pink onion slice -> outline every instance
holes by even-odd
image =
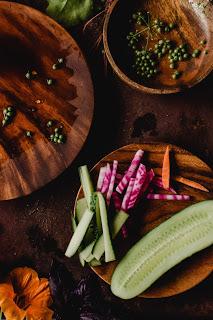
[[[148,194],[146,197],[147,199],[152,200],[177,200],[181,201],[190,200],[190,196],[186,195],[180,195],[176,194],[171,195],[165,194]]]
[[[105,167],[101,167],[99,173],[99,175],[97,185],[97,191],[101,191],[103,184],[106,172],[106,168],[107,170],[106,165]]]
[[[119,184],[118,185],[116,189],[117,192],[121,194],[123,193],[123,192],[126,188],[131,178],[132,178],[140,163],[144,153],[144,151],[140,150],[138,150],[135,155],[126,173],[123,177]]]
[[[111,164],[107,163],[105,176],[104,179],[101,191],[101,193],[103,193],[107,192],[109,187],[111,176],[111,170],[110,165]]]
[[[132,190],[134,185],[135,179],[136,178],[130,178],[129,184],[127,188],[126,192],[123,199],[121,209],[126,212],[127,212],[128,208],[128,206]]]
[[[131,194],[128,206],[128,209],[130,209],[134,207],[136,203],[138,198],[140,195],[141,190],[146,179],[146,167],[142,164],[140,164],[136,174],[136,178],[134,184]]]
[[[106,198],[107,199],[107,203],[109,206],[111,198],[113,192],[115,181],[116,174],[118,166],[118,162],[119,161],[115,160],[113,161],[113,165],[111,177],[108,190]]]

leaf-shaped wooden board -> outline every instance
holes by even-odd
[[[194,189],[178,183],[173,183],[179,194],[187,194],[191,196],[191,201],[171,201],[145,200],[140,204],[138,208],[131,213],[131,220],[129,217],[129,236],[125,241],[120,237],[116,238],[115,244],[118,260],[112,263],[104,264],[102,266],[93,268],[94,272],[101,278],[108,283],[110,283],[113,272],[119,260],[131,246],[145,234],[176,213],[186,207],[196,202],[209,199],[213,199],[213,172],[210,167],[196,156],[178,147],[171,145],[171,152],[172,174],[177,174],[200,183],[211,191],[208,193]],[[184,261],[161,277],[153,286],[143,293],[142,297],[156,298],[172,296],[183,292],[193,287],[209,276],[213,269],[213,252],[212,247],[210,247]],[[166,146],[165,144],[132,144],[124,147],[113,152],[102,159],[92,170],[92,177],[95,184],[96,182],[100,167],[105,166],[107,162],[112,163],[113,160],[119,160],[119,172],[123,172],[127,169],[136,151],[140,149],[145,151],[143,162],[158,172],[160,171]],[[82,197],[82,191],[80,188],[77,199]]]
[[[0,43],[1,47],[0,56],[0,122],[3,118],[3,109],[11,104],[16,110],[16,115],[11,124],[0,129],[0,179],[1,187],[0,200],[6,200],[29,194],[49,182],[56,177],[68,167],[81,149],[87,137],[93,116],[93,87],[89,71],[81,50],[73,39],[65,30],[49,17],[29,7],[10,2],[0,1]],[[52,143],[49,138],[54,131],[54,127],[63,126],[63,131],[67,137],[66,143],[62,145]],[[25,76],[28,70],[36,71],[38,74],[35,80],[28,80]],[[64,58],[64,63],[61,68],[53,71],[53,66],[59,58]],[[54,120],[54,126],[50,128],[46,127],[49,120]],[[47,85],[47,79],[54,79],[54,84],[50,86]],[[26,137],[26,131],[32,131],[32,138]]]

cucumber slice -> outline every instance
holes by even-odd
[[[94,213],[87,209],[85,212],[76,229],[69,244],[65,254],[68,257],[72,257],[76,252],[79,248],[87,231],[87,230],[92,219]]]
[[[100,266],[101,264],[101,262],[95,259],[94,259],[88,264],[92,267]]]
[[[112,222],[111,227],[111,231],[112,239],[114,239],[121,229],[122,227],[125,223],[128,218],[129,215],[123,211],[119,211],[115,216]],[[104,253],[104,238],[102,234],[96,243],[93,249],[93,256],[97,259],[95,260],[100,260],[102,256]]]
[[[79,172],[81,184],[83,189],[84,195],[86,199],[88,208],[90,208],[91,197],[94,191],[94,189],[90,176],[88,169],[89,168],[85,165],[86,166],[82,166],[79,168]]]
[[[82,258],[84,261],[88,260],[88,258],[92,252],[94,246],[96,241],[94,240],[82,250],[79,255],[81,260]]]
[[[87,206],[87,202],[85,198],[81,198],[83,199],[78,200],[76,205],[76,209],[75,213],[78,224],[79,223],[84,213],[88,208]],[[83,241],[84,246],[86,246],[94,240],[94,221],[93,223],[94,218],[94,216],[88,228],[84,238]],[[91,210],[92,212],[94,211],[92,210]]]
[[[100,213],[102,226],[104,243],[105,257],[105,262],[115,261],[115,256],[112,244],[111,239],[108,222],[107,211],[105,201],[103,195],[99,192],[97,192],[98,199],[99,203]]]
[[[90,206],[90,210],[94,212],[96,217],[96,232],[99,237],[102,233],[102,228],[100,212],[98,197],[96,192],[92,194]]]
[[[77,227],[76,221],[72,213],[71,215],[71,221],[73,233],[76,231]],[[82,266],[83,268],[85,265],[85,261],[82,259],[81,258],[79,254],[79,259],[80,263]],[[82,249],[82,246],[80,246],[78,250],[79,250],[79,253]]]
[[[87,208],[87,203],[85,198],[81,198],[83,199],[80,199],[77,201],[75,213],[76,219],[78,224],[80,222],[81,218],[82,218],[84,213],[88,207]]]
[[[148,288],[160,277],[170,269],[185,259],[199,251],[213,244],[213,200],[207,200],[193,205],[181,211],[154,229],[146,235],[137,243],[132,247],[118,265],[112,277],[111,288],[113,294],[123,299],[130,299],[142,293]]]

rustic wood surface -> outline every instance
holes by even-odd
[[[88,68],[81,51],[71,36],[51,19],[32,8],[13,3],[0,1],[0,41],[1,45],[0,60],[1,75],[0,80],[0,122],[3,117],[3,109],[11,105],[16,108],[16,114],[11,124],[0,128],[0,177],[1,187],[0,200],[7,200],[29,194],[54,179],[68,167],[81,149],[89,131],[93,115],[93,88]],[[52,143],[49,138],[55,127],[62,126],[67,138],[66,144],[60,145]],[[65,59],[64,67],[53,71],[52,66],[61,57]],[[35,70],[38,74],[35,80],[28,80],[25,76],[28,70]],[[49,77],[55,81],[52,86],[48,86],[46,81]],[[54,121],[54,127],[48,128],[46,123],[50,120]],[[26,130],[32,131],[32,138],[26,137]],[[35,102],[40,99],[40,104]]]
[[[93,124],[87,141],[79,155],[70,167],[59,177],[43,188],[26,197],[14,200],[0,202],[0,238],[1,242],[0,259],[0,267],[7,271],[14,266],[27,265],[34,267],[41,274],[47,275],[50,269],[52,257],[56,257],[65,263],[73,274],[74,278],[78,281],[83,275],[94,274],[89,268],[82,269],[79,264],[78,258],[69,260],[63,257],[71,234],[70,213],[73,209],[75,198],[79,187],[78,166],[87,163],[91,169],[103,156],[120,147],[131,143],[160,142],[172,143],[187,149],[213,167],[213,143],[212,126],[213,110],[212,106],[213,96],[212,86],[213,82],[212,75],[193,88],[183,93],[172,95],[148,95],[132,89],[124,83],[107,68],[103,62],[102,47],[98,50],[94,50],[94,45],[101,32],[103,17],[93,21],[83,34],[82,27],[69,29],[73,37],[77,40],[86,56],[91,69],[95,87],[95,110]],[[137,298],[130,301],[123,301],[113,296],[108,285],[97,277],[105,299],[110,302],[112,307],[122,319],[147,320],[159,318],[166,320],[212,320],[213,308],[213,297],[212,292],[213,274],[194,288],[174,297],[157,299]],[[16,0],[44,11],[46,4],[46,0]]]
[[[173,1],[164,0],[152,1],[148,0],[126,1],[115,0],[106,17],[104,28],[104,45],[107,57],[113,69],[122,80],[131,86],[147,93],[164,94],[172,93],[182,91],[193,86],[203,80],[213,69],[213,26],[212,22],[213,16],[213,7],[210,3],[206,8],[205,13],[196,6],[200,1],[194,1],[194,6],[189,0],[171,0]],[[178,64],[178,71],[182,72],[182,76],[177,80],[172,79],[172,73],[175,71],[170,69],[167,55],[161,59],[159,74],[151,80],[139,83],[131,69],[132,59],[130,52],[127,46],[126,36],[129,32],[128,27],[128,23],[133,13],[138,10],[149,12],[153,19],[159,18],[167,23],[175,23],[177,27],[171,32],[158,35],[152,40],[149,40],[148,48],[153,48],[159,39],[168,39],[177,44],[187,44],[191,52],[197,49],[201,49],[201,54],[198,58],[180,62]],[[140,46],[146,46],[145,32]],[[204,47],[200,43],[204,40],[208,41]],[[144,30],[143,26],[138,30]],[[204,52],[208,49],[208,55]]]
[[[213,198],[213,172],[210,167],[197,157],[186,151],[176,146],[170,145],[170,153],[172,168],[171,175],[179,175],[197,182],[203,185],[210,191],[209,193],[197,190],[179,183],[171,182],[175,187],[179,194],[186,194],[191,196],[191,201],[142,201],[137,209],[130,213],[129,230],[129,237],[124,241],[121,237],[118,241],[117,246],[118,261],[123,255],[132,245],[144,235],[177,212],[194,203]],[[193,287],[210,275],[213,270],[213,251],[211,247],[188,259],[176,267],[156,282],[153,286],[141,296],[151,298],[159,298],[172,296],[183,292]],[[95,186],[100,168],[118,159],[119,165],[119,174],[126,171],[135,153],[140,149],[145,151],[142,162],[152,168],[153,168],[157,175],[162,166],[163,159],[166,148],[165,144],[132,144],[116,150],[103,158],[92,170],[92,176]],[[118,262],[116,261],[93,269],[105,282],[110,283],[113,272]],[[81,188],[76,199],[83,197]]]

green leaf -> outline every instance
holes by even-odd
[[[47,13],[55,19],[60,23],[67,27],[70,27],[78,24],[87,20],[90,15],[92,14],[93,10],[93,0],[48,0],[49,4],[47,8]]]
[[[57,20],[58,17],[64,8],[68,0],[48,0],[49,5],[48,6],[46,10],[48,15],[49,15],[53,18]]]

